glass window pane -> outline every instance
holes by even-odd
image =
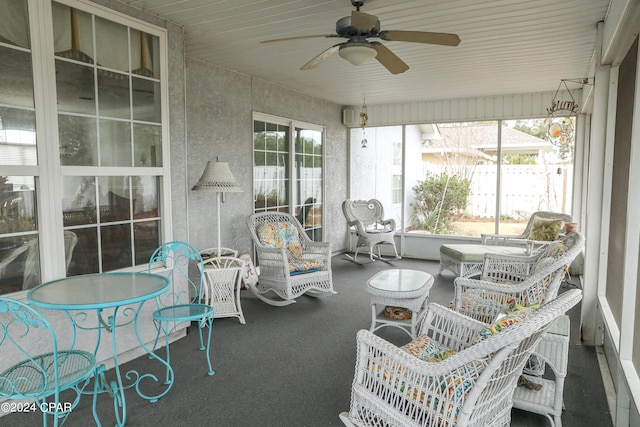
[[[35,176],[0,176],[0,293],[11,292],[24,289],[28,286],[34,286],[40,283],[40,264],[37,231],[38,232]]]
[[[28,247],[22,237],[0,237],[0,294],[22,290],[24,273],[24,264],[26,257],[26,252]]]
[[[116,221],[131,220],[131,206],[129,182],[128,177],[98,177],[99,201],[100,222],[104,223]]]
[[[417,148],[416,137],[421,139],[420,151],[422,162],[419,166],[412,162],[407,168],[407,179],[406,186],[411,189],[415,202],[410,210],[409,225],[412,230],[425,230],[435,234],[449,234],[469,236],[479,236],[487,226],[493,226],[495,209],[495,163],[487,152],[497,148],[497,122],[484,122],[482,123],[461,123],[427,124],[407,134],[415,137],[407,136],[407,159],[412,159]],[[471,177],[475,182],[479,175],[479,169],[484,162],[491,163],[492,176],[494,180],[490,191],[478,191],[478,187],[472,186]],[[416,170],[416,166],[422,169],[421,174]],[[488,176],[487,185],[492,178]]]
[[[132,73],[152,78],[160,78],[158,58],[159,46],[159,41],[158,37],[130,28],[131,57],[132,67]]]
[[[131,149],[131,123],[129,122],[100,119],[100,166],[132,166]]]
[[[130,93],[129,78],[127,75],[103,70],[98,70],[98,90],[99,108],[100,116],[104,117],[106,116],[110,117],[130,119]]]
[[[54,33],[54,48],[56,56],[62,57],[91,64],[94,62],[93,45],[93,27],[91,15],[74,8],[69,7],[56,2],[52,2],[52,6]]]
[[[35,113],[31,111],[0,107],[0,164],[5,165],[37,165],[37,154],[35,124]]]
[[[153,167],[162,166],[162,129],[160,126],[133,124],[134,138],[134,166],[145,167]]]
[[[0,42],[14,45],[26,48],[30,48],[29,30],[27,0],[4,0],[0,9],[0,21],[2,24],[0,27]],[[3,65],[8,64],[0,60]]]
[[[35,179],[33,176],[0,176],[0,236],[4,234],[30,232],[37,230],[37,215]]]
[[[272,175],[275,179],[277,177],[278,155],[277,153],[273,153],[269,152],[267,153],[266,154],[266,166],[269,168],[267,173]]]
[[[288,180],[279,180],[277,183],[277,191],[275,195],[275,205],[283,207],[288,206],[289,202],[288,193]]]
[[[133,266],[131,239],[131,224],[123,224],[104,226],[100,228],[100,234],[102,253],[102,271],[110,271]]]
[[[254,165],[256,166],[254,170],[254,178],[262,180],[266,178],[265,177],[266,153],[261,151],[255,151],[254,154]]]
[[[41,264],[39,248],[39,240],[37,236],[31,236],[25,241],[24,245],[28,248],[25,252],[25,256],[23,270],[23,278],[22,289],[25,290],[33,288],[41,284],[42,283],[41,276],[41,270],[40,266]]]
[[[41,283],[40,268],[39,239],[36,235],[23,236],[8,238],[0,238],[0,293],[13,292],[33,288]]]
[[[97,227],[91,227],[87,228],[74,228],[72,231],[76,234],[77,242],[71,258],[67,272],[67,276],[72,276],[86,274],[97,273],[100,271],[99,266]]]
[[[56,60],[56,71],[57,101],[58,111],[86,114],[95,114],[95,98],[94,71],[92,67],[72,63],[60,60]]]
[[[254,141],[254,150],[265,150],[266,146],[266,136],[265,129],[266,125],[264,122],[254,121],[254,135],[253,139]]]
[[[133,203],[133,215],[134,219],[150,218],[159,217],[159,192],[160,186],[158,177],[140,176],[132,176],[132,186],[134,198]]]
[[[276,151],[278,148],[278,144],[277,140],[278,136],[276,131],[274,130],[267,130],[265,133],[265,138],[266,150]]]
[[[502,121],[502,144],[500,174],[500,216],[498,229],[500,234],[522,234],[532,214],[537,211],[570,212],[572,195],[573,157],[573,127],[569,126],[571,133],[568,139],[569,143],[556,146],[549,141],[547,133],[547,122],[542,118],[506,121]]]
[[[133,119],[136,120],[156,123],[160,123],[161,119],[161,105],[160,84],[154,81],[138,78],[132,78],[133,92]]]
[[[127,27],[117,23],[96,17],[95,21],[96,35],[96,63],[103,67],[122,71],[126,72],[130,70],[129,65],[129,44]]]
[[[281,153],[277,154],[277,178],[280,179],[287,179],[288,175],[288,154],[284,153]]]
[[[282,151],[289,151],[289,126],[278,126],[278,130],[275,135],[277,139],[277,150]]]
[[[16,106],[27,107],[34,107],[32,70],[30,53],[0,46],[0,64],[3,64],[0,68],[0,94],[2,94],[2,103]]]
[[[266,207],[265,180],[254,180],[254,206],[256,211],[262,209]]]
[[[155,250],[160,244],[160,221],[147,221],[134,223],[134,235],[135,261],[136,265],[146,264]]]
[[[84,117],[66,115],[58,114],[60,157],[62,165],[77,166],[94,166],[98,164],[97,147],[97,142],[96,119]]]
[[[95,177],[89,177],[67,176],[63,178],[62,196],[63,218],[63,223],[65,227],[78,225],[97,224],[96,197]]]

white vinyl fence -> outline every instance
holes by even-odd
[[[573,165],[507,165],[500,168],[501,207],[501,214],[509,216],[517,219],[528,218],[531,213],[540,210],[546,210],[560,212],[567,212],[571,211]],[[467,212],[473,216],[480,217],[494,217],[496,207],[498,171],[495,165],[475,165],[471,181],[471,189],[467,207]],[[425,163],[424,171],[439,174],[445,169],[441,166]]]

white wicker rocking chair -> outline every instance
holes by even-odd
[[[523,367],[543,334],[552,322],[579,302],[582,296],[580,290],[572,289],[545,304],[528,316],[497,333],[477,342],[477,336],[482,335],[487,325],[434,303],[428,305],[419,333],[430,338],[430,342],[448,349],[449,356],[438,361],[425,361],[365,330],[358,331],[355,377],[352,386],[350,411],[339,415],[346,426],[395,426],[399,427],[426,426],[478,426],[509,426],[514,392]]]
[[[314,242],[307,235],[297,219],[288,213],[276,212],[262,212],[251,215],[247,221],[256,252],[259,269],[258,285],[247,284],[248,288],[261,300],[271,305],[282,306],[294,303],[296,298],[304,294],[315,297],[320,296],[334,294],[331,267],[331,250],[329,242]],[[269,293],[276,294],[280,299],[270,298]]]
[[[549,243],[531,256],[513,256],[493,254],[485,254],[484,263],[480,279],[457,277],[454,282],[454,298],[452,302],[452,308],[477,320],[487,323],[492,323],[500,311],[510,301],[523,305],[540,304],[555,297],[570,264],[583,249],[585,242],[584,236],[578,232],[573,232],[555,242]]]
[[[369,248],[369,257],[372,262],[378,259],[389,261],[381,256],[380,247],[383,243],[391,245],[395,254],[395,259],[400,259],[396,247],[394,238],[396,227],[396,223],[393,218],[385,219],[383,207],[380,201],[373,199],[367,201],[363,200],[345,200],[342,205],[343,213],[348,223],[349,227],[355,227],[358,238],[355,251],[353,258],[347,255],[350,259],[357,263],[357,256],[360,249],[364,247]],[[374,253],[374,248],[377,248],[377,254]]]

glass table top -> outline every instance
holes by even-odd
[[[41,307],[57,309],[82,309],[106,307],[139,302],[164,293],[170,287],[168,278],[157,274],[139,273],[103,273],[68,277],[47,282],[29,291],[26,298],[33,304]]]
[[[406,269],[388,269],[380,272],[374,275],[368,282],[370,287],[383,291],[410,292],[415,291],[421,288],[431,279],[431,275],[422,271]]]

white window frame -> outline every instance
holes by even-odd
[[[38,157],[38,166],[15,166],[3,167],[3,175],[34,176],[37,182],[38,229],[42,282],[66,276],[64,257],[62,197],[62,181],[65,176],[160,176],[159,208],[161,220],[160,241],[166,241],[172,238],[170,175],[168,63],[168,51],[167,30],[93,3],[81,0],[55,0],[56,2],[147,33],[159,37],[162,147],[162,167],[93,167],[61,166],[59,153],[57,97],[49,95],[56,92],[55,63],[53,40],[52,5],[50,1],[28,0],[32,59]],[[8,295],[24,299],[27,291],[19,291]],[[137,271],[146,270],[146,265],[122,269]]]
[[[326,129],[324,126],[280,117],[258,112],[253,112],[252,125],[252,130],[255,121],[262,121],[289,127],[289,163],[288,168],[289,178],[288,189],[290,200],[288,200],[289,212],[295,216],[295,206],[304,202],[295,199],[295,171],[294,167],[295,153],[295,132],[296,128],[302,128],[314,131],[319,131],[322,135],[323,146],[322,155],[323,168],[322,183],[322,218],[326,218],[325,213],[326,181],[325,177],[326,167]],[[323,231],[326,225],[324,219],[321,228]],[[252,194],[254,190],[254,180],[252,180]],[[252,143],[252,160],[254,151]],[[256,207],[253,204],[252,210]]]

